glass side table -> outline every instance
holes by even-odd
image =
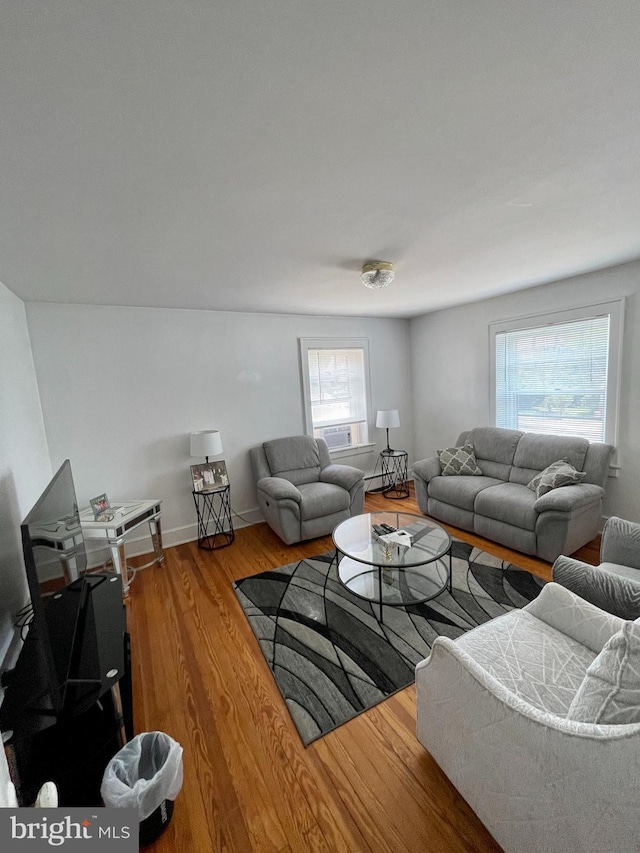
[[[408,452],[400,450],[384,450],[380,453],[380,457],[382,468],[382,490],[385,498],[392,499],[408,498],[410,494],[408,484]]]
[[[233,542],[235,535],[233,528],[230,499],[230,485],[221,488],[201,491],[192,491],[198,522],[198,547],[205,550],[213,550],[228,546]]]

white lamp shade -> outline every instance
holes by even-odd
[[[206,457],[218,455],[223,452],[223,449],[219,430],[204,430],[206,431],[192,432],[190,438],[190,455],[198,457]]]
[[[398,410],[377,410],[376,425],[377,428],[396,428],[400,426],[399,414]]]

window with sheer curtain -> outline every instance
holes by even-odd
[[[583,437],[594,442],[616,443],[622,314],[622,303],[618,301],[581,309],[491,324],[492,374],[492,403],[494,422],[496,426],[531,432]]]
[[[368,403],[369,369],[368,340],[364,339],[300,339],[301,357],[307,433],[324,438],[331,449],[359,446],[368,442]]]

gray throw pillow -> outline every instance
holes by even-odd
[[[477,464],[473,445],[467,444],[460,447],[452,447],[437,451],[441,467],[441,476],[463,475],[470,476],[481,476],[484,474]]]
[[[588,668],[583,681],[572,701],[567,716],[567,720],[601,724],[622,724],[640,722],[640,624],[628,621],[607,642]]]
[[[579,472],[568,460],[564,459],[553,463],[537,475],[527,484],[528,488],[536,492],[536,497],[538,498],[552,490],[563,486],[572,485],[579,483],[586,477],[586,472]]]

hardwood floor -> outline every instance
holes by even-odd
[[[415,687],[404,690],[305,748],[302,744],[230,584],[233,580],[331,549],[331,538],[326,537],[296,546],[285,546],[265,524],[237,530],[234,544],[224,549],[207,553],[191,543],[166,550],[165,565],[138,572],[127,606],[132,645],[136,732],[162,729],[184,746],[184,783],[170,827],[152,848],[156,852],[302,853],[307,851],[373,853],[447,853],[501,850],[415,737]],[[502,548],[472,535],[450,528],[453,534],[550,580],[550,564]],[[392,502],[379,495],[366,495],[367,511],[396,509],[419,513],[414,497]],[[597,564],[599,544],[596,540],[580,552],[581,559]]]

